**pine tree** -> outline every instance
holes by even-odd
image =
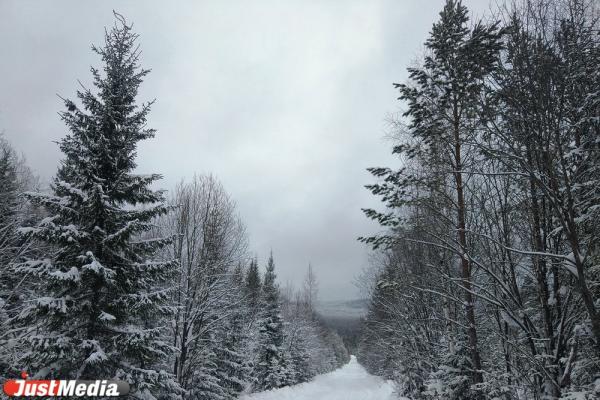
[[[151,259],[157,250],[169,243],[169,239],[141,239],[152,227],[152,220],[169,211],[163,203],[163,193],[149,188],[161,175],[134,175],[137,143],[154,136],[155,131],[145,126],[151,103],[137,105],[135,100],[141,83],[149,71],[139,67],[140,52],[136,44],[137,36],[123,18],[115,13],[117,21],[112,29],[106,32],[104,48],[92,47],[104,63],[102,71],[92,67],[93,83],[97,92],[87,89],[76,92],[83,108],[65,98],[66,111],[60,114],[70,132],[59,144],[64,157],[52,187],[53,194],[31,193],[28,198],[46,209],[50,215],[33,227],[21,228],[22,233],[49,245],[53,250],[39,258],[28,260],[19,267],[19,273],[35,277],[39,294],[21,314],[21,320],[35,330],[26,338],[30,351],[22,362],[35,377],[74,378],[83,379],[116,378],[130,382],[134,395],[142,398],[152,398],[163,393],[176,393],[178,387],[173,384],[170,375],[157,367],[170,351],[170,346],[161,339],[161,328],[152,323],[162,314],[168,291],[163,285],[171,274],[176,261],[159,262]]]
[[[255,371],[259,388],[265,390],[282,387],[288,384],[290,379],[288,367],[285,362],[285,356],[283,348],[283,322],[280,310],[279,297],[279,289],[276,283],[275,265],[272,253],[271,252],[268,262],[264,279],[262,294],[262,317],[259,328],[259,338],[258,359]]]
[[[468,224],[471,213],[468,194],[468,170],[474,167],[474,156],[478,152],[470,147],[480,129],[479,110],[484,80],[497,65],[503,31],[498,28],[498,23],[489,25],[479,22],[469,27],[468,9],[459,1],[447,0],[440,16],[440,20],[434,24],[429,38],[425,43],[427,51],[422,67],[408,68],[411,84],[394,84],[400,91],[400,99],[407,102],[408,108],[404,115],[410,118],[409,130],[410,140],[395,147],[394,152],[428,166],[429,174],[425,176],[409,172],[408,167],[396,173],[386,168],[373,168],[369,170],[377,177],[385,177],[385,184],[369,186],[374,194],[381,195],[391,209],[423,204],[422,193],[441,192],[453,206],[451,210],[442,210],[447,214],[440,218],[440,223],[453,222],[452,233],[444,239],[453,243],[456,258],[460,261],[460,285],[463,289],[464,309],[464,318],[473,368],[472,383],[482,383],[482,365],[477,336],[477,324],[473,291],[473,267],[469,254],[472,250]],[[404,223],[404,218],[367,209],[366,214],[386,226],[397,226]],[[381,238],[365,240],[376,245],[388,241]]]

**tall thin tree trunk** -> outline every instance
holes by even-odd
[[[469,259],[467,255],[467,244],[465,214],[465,204],[462,171],[461,144],[458,107],[455,101],[453,113],[454,113],[454,138],[455,162],[456,170],[454,174],[455,178],[457,193],[457,218],[458,238],[460,247],[462,283],[464,287],[465,310],[467,325],[467,332],[473,370],[473,383],[479,383],[483,382],[483,377],[481,373],[481,358],[479,353],[475,313],[474,308],[474,297],[472,293],[471,276],[471,267]]]

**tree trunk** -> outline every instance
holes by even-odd
[[[471,276],[471,267],[469,259],[467,255],[467,245],[465,215],[465,203],[463,185],[461,150],[461,144],[459,128],[459,121],[458,108],[455,102],[454,111],[454,137],[455,165],[456,169],[454,174],[455,178],[457,194],[457,217],[458,239],[460,247],[462,283],[464,287],[465,310],[467,325],[467,332],[472,364],[474,370],[472,377],[474,383],[483,383],[483,378],[481,372],[481,360],[478,348],[478,344],[474,304],[474,297],[472,293]]]

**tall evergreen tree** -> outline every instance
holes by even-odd
[[[139,67],[140,52],[136,42],[138,36],[120,15],[115,13],[116,23],[105,35],[103,48],[91,47],[103,60],[103,70],[91,68],[95,90],[84,89],[77,92],[81,106],[68,99],[63,100],[67,110],[60,114],[70,132],[59,144],[64,157],[52,187],[53,194],[29,193],[28,198],[46,209],[50,215],[33,227],[22,228],[22,233],[48,244],[53,250],[39,258],[26,261],[19,268],[20,274],[31,274],[38,282],[38,294],[21,313],[21,319],[32,328],[32,333],[25,338],[30,348],[22,364],[37,377],[92,379],[105,378],[123,379],[131,384],[133,396],[137,398],[152,398],[163,393],[178,393],[169,374],[158,368],[171,347],[161,339],[161,328],[154,323],[163,310],[168,290],[163,285],[172,272],[175,261],[158,262],[151,259],[157,250],[168,243],[170,239],[142,239],[151,228],[153,219],[169,211],[163,203],[163,192],[151,190],[151,184],[160,178],[158,174],[140,175],[134,173],[137,143],[154,136],[155,131],[145,126],[151,103],[136,104],[138,89],[149,70]]]
[[[262,294],[262,309],[263,317],[260,323],[259,330],[260,332],[258,354],[258,359],[255,373],[258,381],[258,385],[261,389],[266,390],[281,387],[287,385],[290,379],[289,372],[287,368],[283,346],[283,322],[280,309],[279,298],[279,289],[276,283],[275,265],[272,252],[268,261],[264,278]]]

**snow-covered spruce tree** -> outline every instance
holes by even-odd
[[[216,350],[217,362],[217,374],[220,380],[220,384],[224,389],[227,395],[227,399],[236,399],[240,393],[245,390],[251,380],[252,366],[249,359],[245,353],[247,331],[245,328],[246,314],[247,310],[243,301],[243,297],[241,293],[243,282],[243,277],[240,263],[231,277],[230,287],[230,291],[227,301],[230,305],[230,310],[229,315],[224,323],[220,332],[220,343]]]
[[[309,381],[315,375],[313,365],[308,350],[309,342],[309,325],[304,313],[303,305],[299,300],[300,293],[293,294],[291,288],[285,288],[290,290],[287,290],[282,293],[281,302],[282,317],[284,321],[283,329],[283,345],[285,353],[285,358],[289,360],[290,380],[295,384]],[[302,306],[302,311],[299,310]]]
[[[155,131],[145,126],[151,103],[135,104],[138,88],[149,71],[138,66],[140,54],[136,42],[137,36],[123,18],[115,12],[116,24],[106,35],[103,48],[91,47],[104,61],[102,71],[92,67],[93,81],[96,91],[86,89],[76,92],[82,107],[70,100],[64,100],[66,110],[60,115],[71,132],[58,144],[65,156],[52,185],[53,194],[27,193],[28,198],[45,208],[50,214],[35,226],[21,228],[23,234],[48,244],[52,250],[37,259],[31,259],[21,264],[18,270],[21,275],[28,274],[36,280],[38,294],[20,314],[21,321],[34,329],[25,339],[30,349],[20,364],[36,377],[93,379],[119,378],[132,385],[132,398],[148,399],[176,395],[178,388],[169,374],[159,367],[171,349],[169,345],[160,339],[162,328],[154,323],[163,311],[168,292],[164,283],[172,273],[175,261],[158,262],[151,259],[157,250],[169,243],[169,239],[141,239],[142,234],[151,230],[153,219],[168,212],[168,207],[163,204],[163,191],[153,191],[150,187],[161,175],[134,175],[137,143],[154,136]]]
[[[286,362],[283,346],[283,322],[280,309],[279,290],[275,280],[276,279],[274,259],[272,253],[268,261],[262,289],[262,318],[259,322],[259,335],[258,358],[255,369],[255,375],[257,379],[257,389],[266,390],[287,386],[290,382],[290,371]]]
[[[247,273],[245,278],[246,284],[244,289],[246,300],[252,312],[257,312],[260,302],[261,292],[261,280],[260,273],[258,269],[258,263],[255,257],[250,262]]]
[[[217,362],[218,354],[214,351],[220,347],[220,339],[215,332],[211,331],[202,339],[203,345],[198,352],[198,356],[193,367],[190,371],[190,381],[194,383],[188,389],[186,398],[192,399],[213,400],[223,400],[228,398],[227,390],[223,386],[220,380],[219,375]]]
[[[299,335],[294,342],[293,342],[288,350],[289,354],[289,358],[293,367],[293,372],[292,377],[295,384],[307,382],[311,380],[314,376],[314,369],[310,364],[310,358],[307,349],[307,345],[305,337],[303,335]]]

